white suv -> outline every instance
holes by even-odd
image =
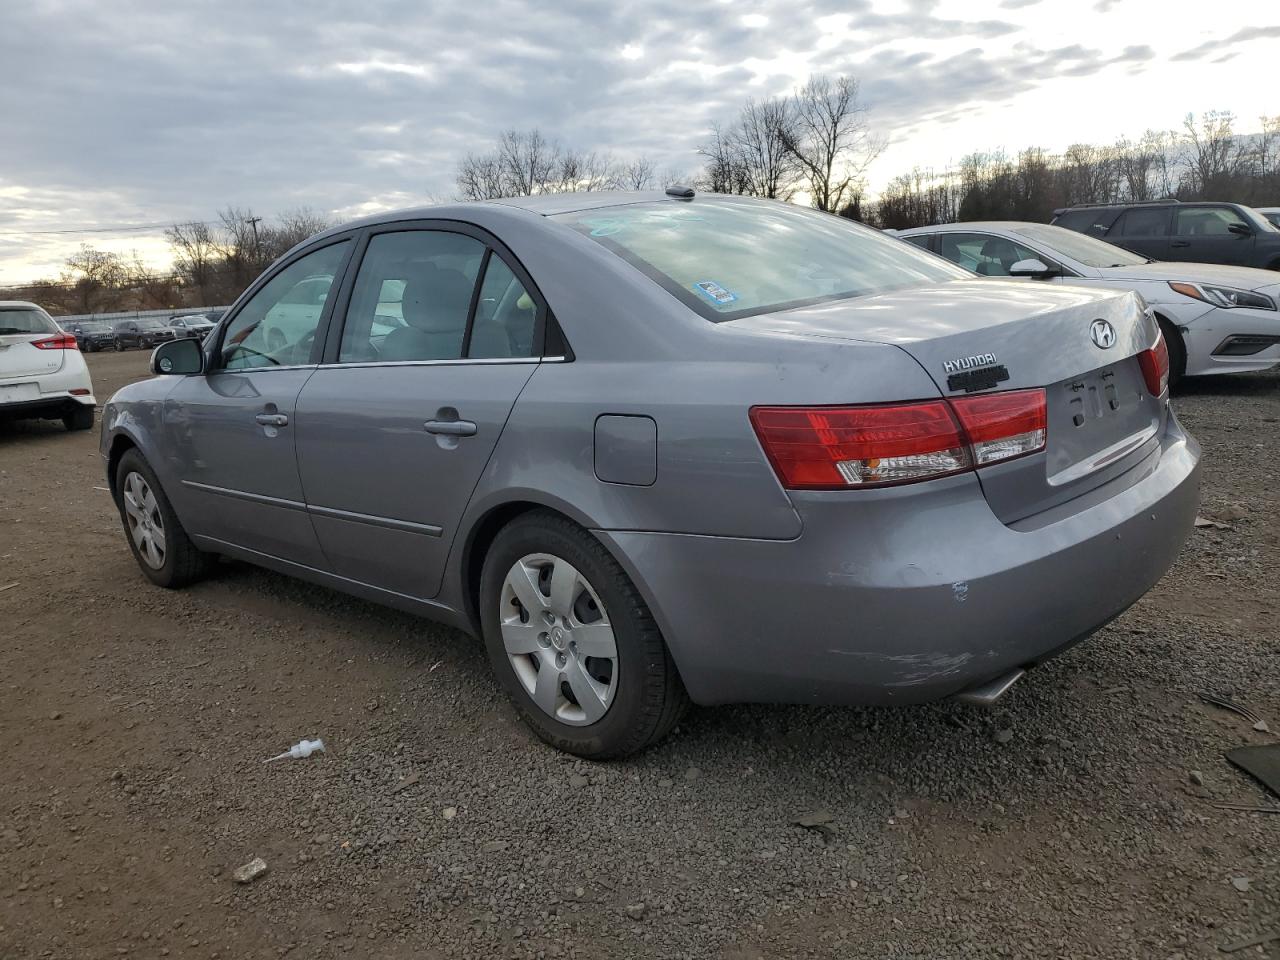
[[[21,301],[0,301],[0,419],[61,419],[68,430],[87,430],[93,426],[96,400],[93,396],[89,371],[77,345],[75,335],[61,330],[45,311],[35,304]]]

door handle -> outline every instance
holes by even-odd
[[[1179,240],[1175,240],[1171,242],[1171,247],[1188,247],[1191,245],[1189,241]]]
[[[274,414],[263,413],[257,415],[255,419],[257,423],[264,426],[281,427],[287,426],[289,421],[287,415],[278,413]]]
[[[474,436],[477,432],[477,426],[474,422],[463,420],[429,420],[424,423],[424,429],[429,433],[439,435],[458,437],[467,437]]]

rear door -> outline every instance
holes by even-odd
[[[1241,265],[1251,265],[1255,240],[1253,227],[1230,205],[1188,205],[1175,208],[1173,233],[1170,242],[1168,259],[1181,261]],[[1247,234],[1233,232],[1233,227],[1247,229]]]
[[[295,406],[299,391],[315,371],[322,347],[317,335],[327,317],[322,306],[292,326],[293,341],[269,343],[264,322],[274,307],[302,284],[339,284],[355,241],[340,238],[292,258],[264,281],[228,322],[205,375],[183,378],[165,400],[164,425],[181,482],[182,514],[190,532],[269,556],[320,569],[327,567],[306,510],[295,454],[296,419]]]
[[[1164,260],[1169,259],[1172,206],[1147,206],[1130,207],[1113,226],[1106,236],[1106,240],[1154,260]]]
[[[40,399],[39,379],[61,370],[66,350],[42,348],[36,344],[62,334],[56,324],[41,310],[25,306],[0,307],[0,404],[29,402]]]
[[[334,321],[325,361],[305,385],[298,400],[298,459],[308,507],[320,542],[335,574],[414,598],[435,597],[457,526],[516,400],[537,365],[546,309],[526,276],[508,254],[481,232],[455,224],[394,225],[369,236],[351,293],[339,307],[343,322]]]

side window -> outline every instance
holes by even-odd
[[[492,254],[488,261],[473,324],[468,355],[473,358],[512,358],[532,356],[537,315],[537,305],[517,277],[499,256]]]
[[[1018,243],[1003,237],[973,233],[942,233],[940,237],[940,255],[980,275],[1007,277],[1012,266],[1020,260],[1033,259],[1045,260],[1043,256]]]
[[[1232,234],[1229,228],[1231,224],[1239,224],[1248,227],[1248,223],[1230,207],[1189,207],[1176,209],[1175,228],[1175,236],[1228,236]]]
[[[1170,220],[1170,207],[1132,207],[1124,214],[1118,226],[1119,235],[1126,237],[1162,237],[1168,235]]]
[[[350,244],[348,240],[327,246],[295,261],[271,278],[244,306],[228,326],[221,347],[221,365],[228,369],[237,369],[306,364],[309,360],[326,300],[336,275],[349,251]]]
[[[430,229],[377,234],[369,241],[356,281],[345,320],[338,362],[449,360],[461,358],[474,289],[487,247],[480,241],[462,234]]]
[[[929,249],[930,242],[932,235],[925,234],[923,235],[914,235],[902,238],[907,242],[927,250]]]

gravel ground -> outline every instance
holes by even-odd
[[[1221,758],[1234,745],[1270,742],[1280,730],[1280,510],[1280,376],[1260,375],[1198,381],[1176,398],[1177,410],[1206,447],[1205,513],[1228,527],[1197,530],[1171,574],[1146,598],[1097,636],[1029,676],[991,712],[949,704],[907,709],[725,708],[693,711],[670,741],[629,762],[593,766],[552,752],[528,736],[498,693],[479,646],[457,632],[247,566],[225,564],[214,579],[177,594],[151,587],[135,568],[106,492],[93,434],[69,435],[52,423],[0,427],[0,957],[475,957],[1186,958],[1220,956],[1218,948],[1280,928],[1280,816],[1215,809],[1212,802],[1277,803]],[[98,396],[144,374],[144,353],[90,355]],[[1205,687],[1233,697],[1269,719],[1272,736],[1196,698]],[[264,766],[260,762],[307,735],[325,738],[326,754]],[[231,871],[259,855],[270,870],[253,884],[236,885]],[[1232,955],[1280,957],[1280,940]],[[793,821],[812,812],[831,817],[811,830]]]

